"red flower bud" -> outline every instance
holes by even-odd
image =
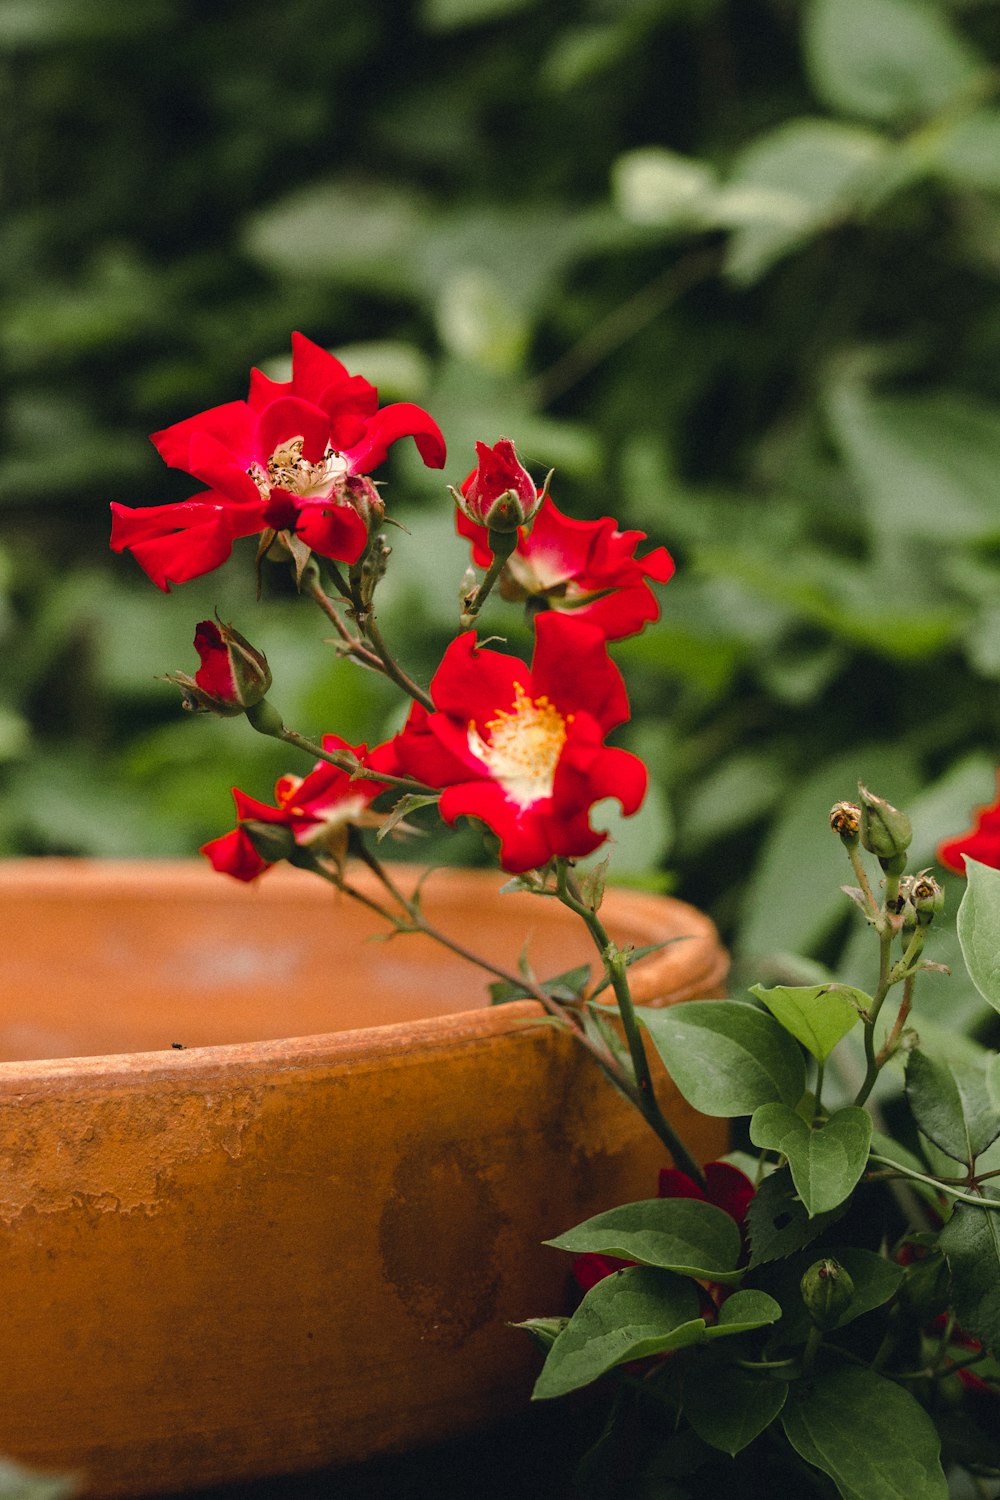
[[[266,658],[237,631],[221,622],[203,621],[197,627],[193,642],[202,662],[193,679],[185,673],[168,674],[167,678],[181,689],[186,709],[196,712],[208,712],[223,716],[236,716],[261,703],[270,688],[272,679]]]
[[[451,491],[461,511],[473,522],[495,532],[516,533],[519,528],[532,518],[544,499],[548,483],[539,491],[517,457],[513,442],[503,437],[491,448],[481,442],[476,443],[478,466],[463,482],[460,492]]]

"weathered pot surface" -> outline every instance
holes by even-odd
[[[577,1045],[545,1023],[533,1001],[490,1008],[483,975],[419,936],[374,943],[379,920],[301,873],[281,868],[250,889],[195,864],[50,861],[0,863],[0,1235],[0,1369],[0,1452],[33,1466],[82,1474],[88,1495],[142,1494],[303,1470],[442,1438],[514,1411],[526,1402],[538,1360],[527,1338],[507,1323],[565,1306],[567,1259],[540,1242],[612,1204],[653,1194],[663,1148]],[[454,937],[512,967],[524,943],[541,976],[590,960],[586,935],[555,902],[498,893],[496,874],[440,871],[424,887],[427,913]],[[653,1004],[722,993],[726,961],[710,921],[672,899],[610,890],[602,914],[616,939],[640,945],[683,937],[634,966],[637,998]],[[725,1150],[724,1122],[697,1118],[660,1076],[665,1111],[704,1160]]]

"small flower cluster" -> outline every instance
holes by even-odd
[[[453,639],[426,691],[413,684],[385,652],[368,615],[387,552],[379,533],[385,506],[369,477],[396,440],[410,435],[428,467],[444,466],[445,441],[430,414],[407,402],[379,409],[376,389],[301,334],[292,335],[292,380],[279,383],[253,370],[248,398],[211,409],[152,435],[163,458],[209,487],[186,502],[135,509],[114,505],[112,548],[129,551],[162,590],[210,571],[227,559],[237,538],[259,535],[258,559],[292,560],[300,586],[313,555],[326,561],[349,617],[369,628],[366,640],[338,621],[349,652],[404,684],[414,701],[406,725],[393,740],[370,751],[326,736],[323,758],[303,781],[279,781],[274,807],[235,791],[238,829],[204,848],[216,868],[251,881],[292,846],[331,847],[329,830],[372,821],[371,802],[392,782],[438,794],[442,820],[476,817],[499,838],[501,867],[516,874],[592,853],[607,836],[590,824],[590,810],[600,799],[616,797],[626,815],[637,811],[646,792],[647,772],[636,756],[605,741],[630,716],[626,688],[606,644],[636,633],[660,611],[649,583],[669,580],[674,564],[663,546],[637,557],[644,533],[619,530],[613,518],[579,522],[563,514],[531,478],[509,439],[476,444],[477,465],[454,493],[457,526],[488,581],[474,592],[477,614],[495,577],[504,598],[524,602],[536,636],[531,663],[482,645],[472,629]],[[225,714],[246,713],[257,729],[291,738],[265,700],[271,680],[264,658],[233,628],[202,621],[194,638],[202,665],[194,677],[173,674],[189,708]],[[280,823],[288,839],[273,836]]]

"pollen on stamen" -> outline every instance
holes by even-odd
[[[299,496],[327,497],[341,484],[347,476],[348,464],[343,455],[328,445],[320,461],[313,463],[303,457],[304,439],[300,434],[280,444],[269,457],[265,468],[255,461],[248,467],[247,472],[264,498],[268,498],[271,488],[277,488]]]
[[[532,699],[521,684],[516,683],[513,710],[501,710],[485,724],[488,738],[481,736],[472,720],[468,727],[468,742],[473,753],[486,764],[492,775],[511,799],[526,807],[538,800],[552,795],[556,770],[572,716],[564,717],[546,695]]]

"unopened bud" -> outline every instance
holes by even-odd
[[[859,793],[861,800],[860,840],[864,848],[877,857],[887,874],[901,874],[905,866],[905,854],[912,840],[912,827],[908,816],[883,799],[870,793],[864,785],[859,783]]]
[[[246,712],[262,702],[271,685],[272,678],[266,658],[232,627],[221,622],[203,621],[196,628],[194,644],[202,663],[193,679],[185,673],[168,674],[166,678],[181,689],[185,708],[195,712],[207,712],[222,716],[234,716]]]
[[[370,534],[382,524],[385,514],[385,503],[373,481],[363,475],[349,475],[343,481],[343,494],[364,521]]]
[[[853,1281],[846,1269],[831,1257],[816,1262],[807,1269],[800,1281],[801,1294],[814,1326],[823,1332],[834,1328],[854,1298],[854,1286]]]
[[[476,443],[478,466],[464,481],[460,491],[450,490],[457,505],[470,520],[494,532],[514,534],[534,516],[546,496],[551,472],[541,491],[537,490],[533,480],[518,459],[513,442],[503,437],[492,448],[481,442]]]
[[[929,925],[933,918],[944,909],[945,901],[944,891],[936,879],[924,870],[913,878],[909,894],[920,925]]]
[[[360,601],[365,608],[370,608],[377,586],[385,575],[391,550],[383,533],[373,537],[365,551],[359,564],[352,568],[351,573],[352,577],[357,577]]]
[[[831,810],[829,819],[831,829],[837,834],[846,847],[854,847],[859,841],[860,834],[861,808],[856,804],[844,800],[835,804]]]
[[[249,820],[241,823],[241,828],[259,856],[269,864],[292,858],[297,852],[298,847],[292,830],[287,823]]]

